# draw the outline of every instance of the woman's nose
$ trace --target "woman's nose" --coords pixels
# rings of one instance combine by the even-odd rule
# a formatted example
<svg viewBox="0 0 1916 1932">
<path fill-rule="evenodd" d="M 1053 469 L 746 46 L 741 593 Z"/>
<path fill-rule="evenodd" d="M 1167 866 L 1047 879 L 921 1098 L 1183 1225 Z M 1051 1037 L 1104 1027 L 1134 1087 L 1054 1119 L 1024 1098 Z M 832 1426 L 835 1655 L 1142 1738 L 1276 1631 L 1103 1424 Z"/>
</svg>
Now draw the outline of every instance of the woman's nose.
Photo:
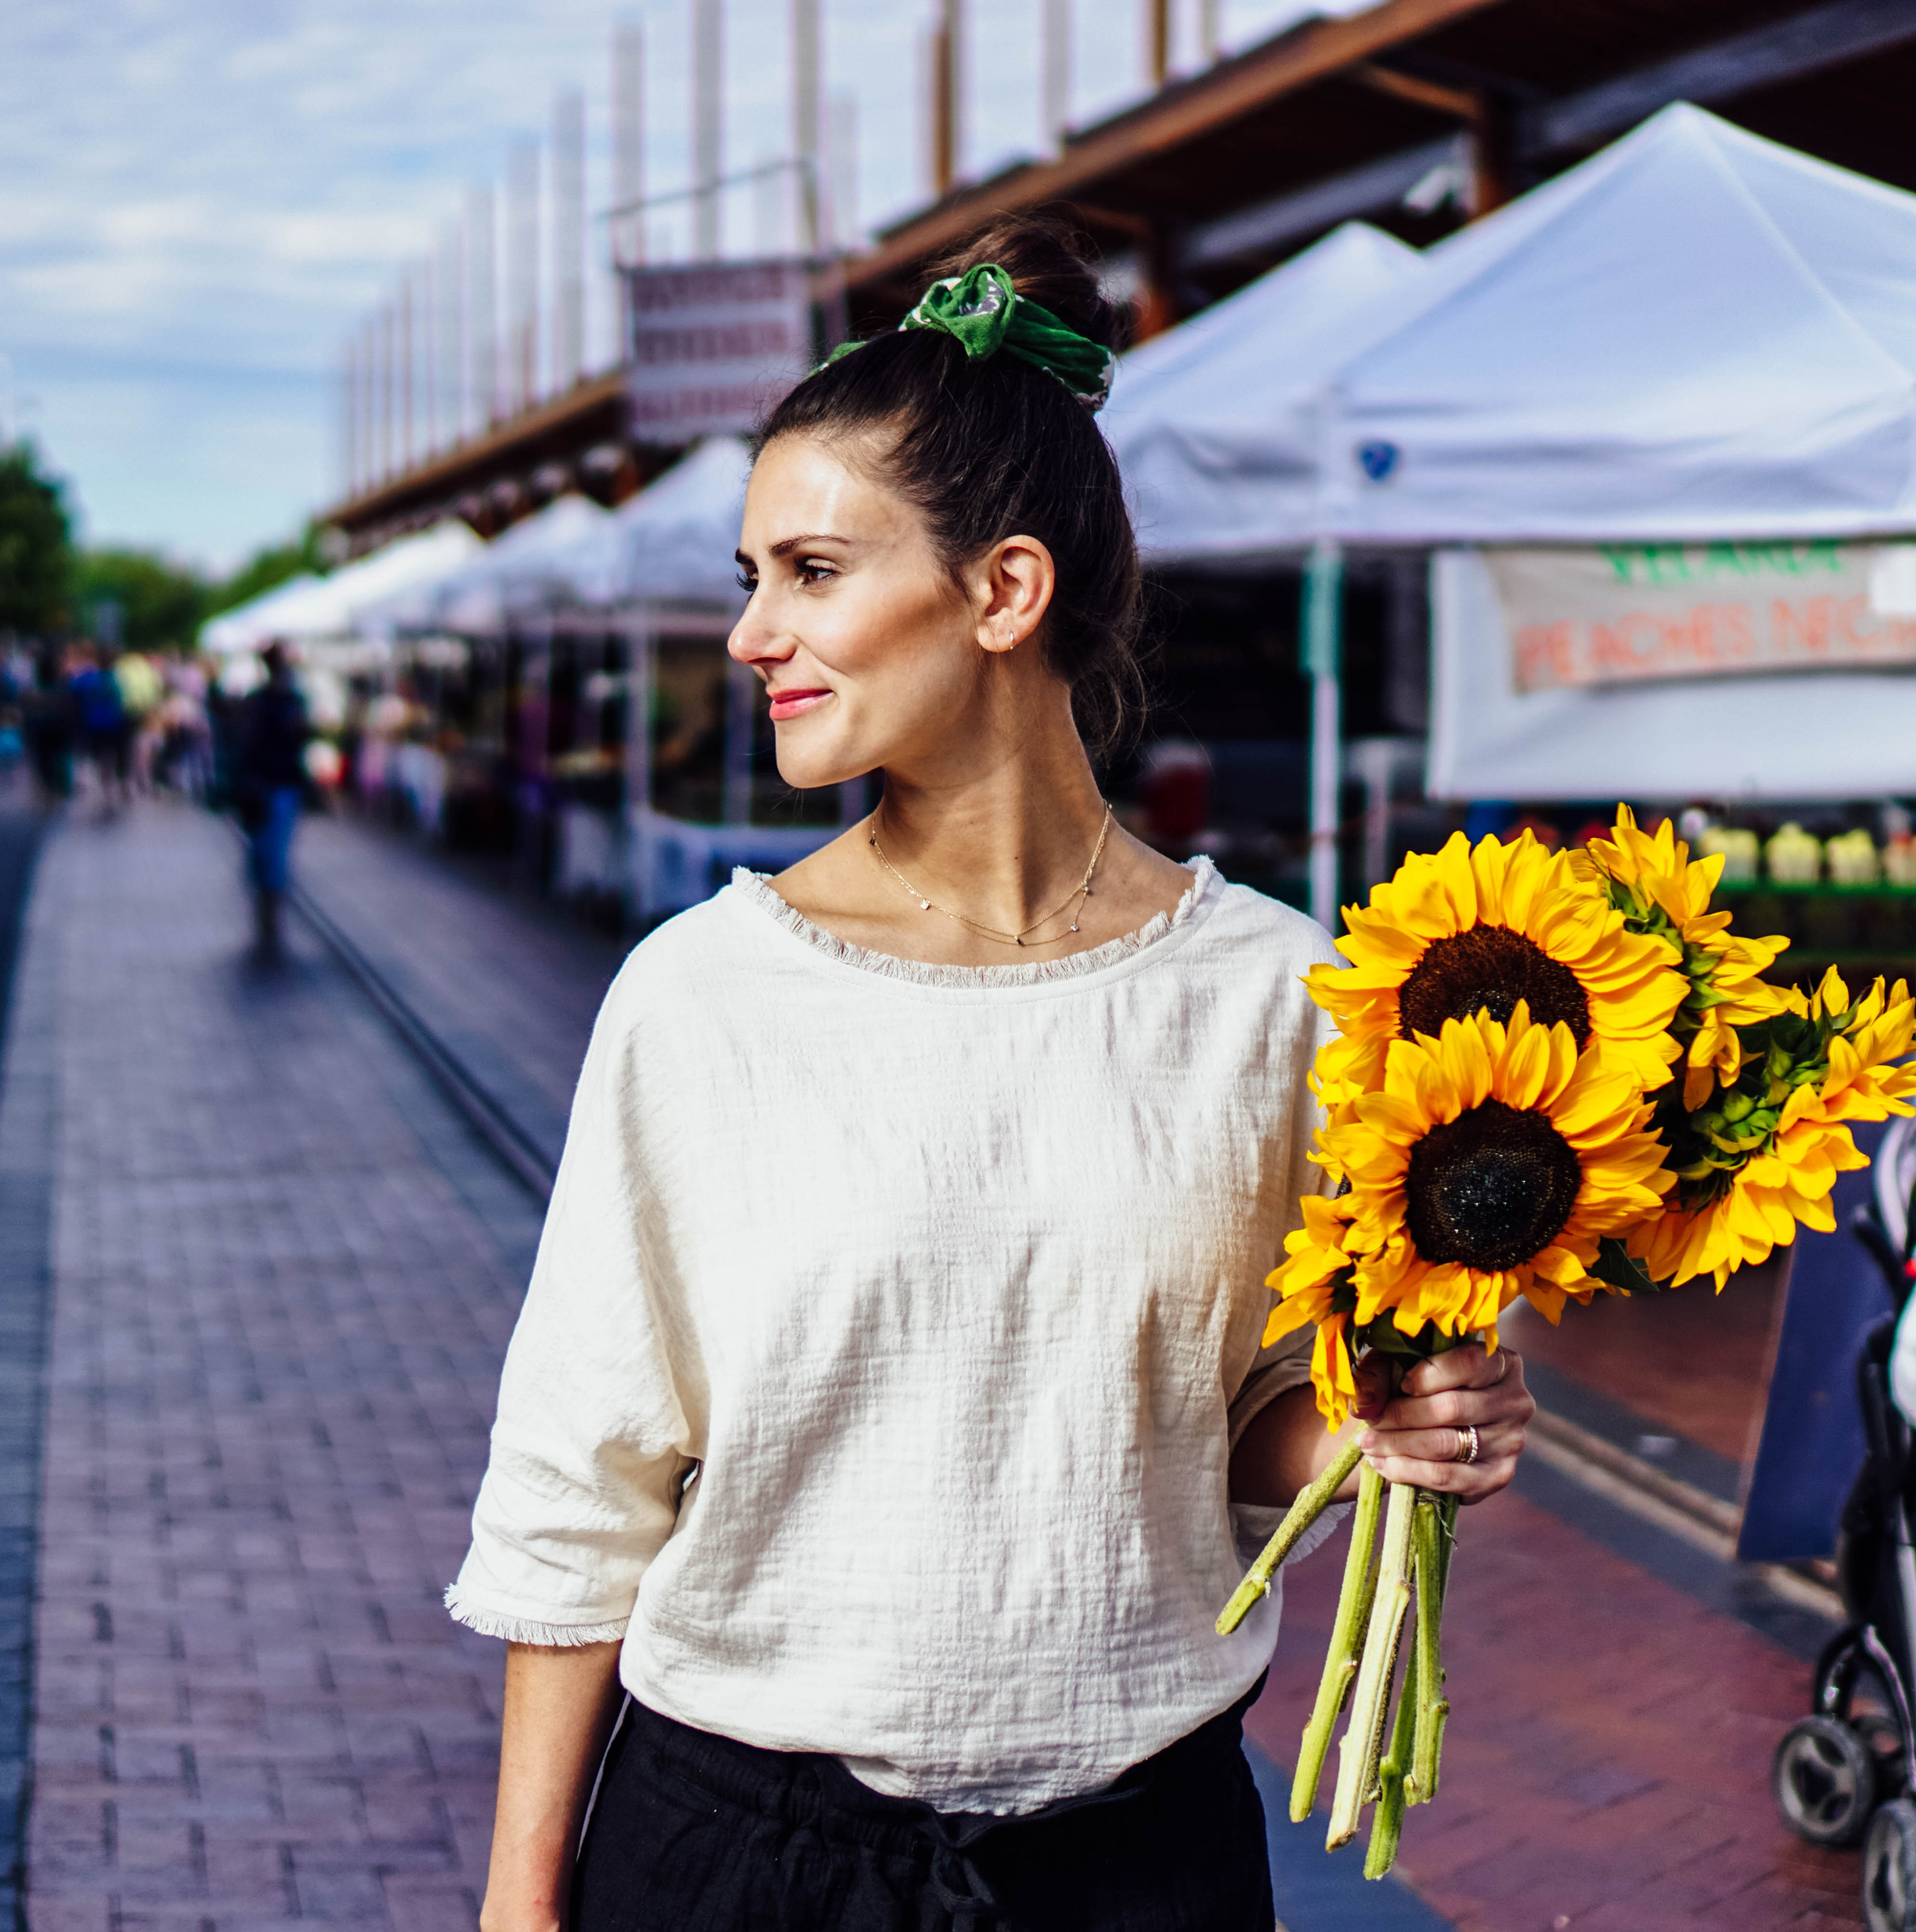
<svg viewBox="0 0 1916 1932">
<path fill-rule="evenodd" d="M 776 625 L 760 616 L 757 610 L 759 600 L 756 596 L 728 637 L 727 648 L 731 657 L 741 664 L 754 665 L 763 662 L 782 662 L 791 655 L 795 642 Z"/>
</svg>

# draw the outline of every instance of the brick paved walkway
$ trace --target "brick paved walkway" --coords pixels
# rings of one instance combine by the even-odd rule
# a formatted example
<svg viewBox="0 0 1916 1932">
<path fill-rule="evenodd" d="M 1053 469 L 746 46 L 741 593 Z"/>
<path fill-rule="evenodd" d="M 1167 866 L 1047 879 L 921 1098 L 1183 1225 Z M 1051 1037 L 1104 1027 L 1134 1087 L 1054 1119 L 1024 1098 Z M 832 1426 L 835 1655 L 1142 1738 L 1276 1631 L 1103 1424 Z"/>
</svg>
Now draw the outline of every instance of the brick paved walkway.
<svg viewBox="0 0 1916 1932">
<path fill-rule="evenodd" d="M 48 989 L 57 1080 L 55 1273 L 30 1872 L 32 1930 L 257 1932 L 296 1922 L 470 1932 L 486 1852 L 501 1648 L 457 1630 L 437 1601 L 463 1550 L 503 1349 L 536 1233 L 536 1210 L 465 1136 L 402 1053 L 301 932 L 285 969 L 264 976 L 244 965 L 246 918 L 231 834 L 207 817 L 160 804 L 107 826 L 72 822 L 49 845 L 32 915 L 26 971 Z"/>
<path fill-rule="evenodd" d="M 1463 1516 L 1444 1627 L 1451 1717 L 1438 1801 L 1408 1812 L 1399 1868 L 1427 1902 L 1466 1932 L 1772 1932 L 1860 1924 L 1858 1853 L 1810 1849 L 1783 1829 L 1767 1787 L 1769 1760 L 1784 1728 L 1807 1710 L 1808 1665 L 1739 1623 L 1607 1549 L 1526 1497 L 1511 1494 Z M 1342 1536 L 1288 1576 L 1285 1632 L 1269 1686 L 1246 1727 L 1254 1742 L 1288 1768 L 1315 1692 L 1341 1572 Z M 1299 1843 L 1319 1857 L 1322 1840 L 1296 1827 Z"/>
<path fill-rule="evenodd" d="M 431 1021 L 434 1032 L 556 1162 L 579 1066 L 604 992 L 626 954 L 627 946 L 546 909 L 492 890 L 396 834 L 348 819 L 313 818 L 301 827 L 296 865 L 298 879 L 400 996 Z"/>
</svg>

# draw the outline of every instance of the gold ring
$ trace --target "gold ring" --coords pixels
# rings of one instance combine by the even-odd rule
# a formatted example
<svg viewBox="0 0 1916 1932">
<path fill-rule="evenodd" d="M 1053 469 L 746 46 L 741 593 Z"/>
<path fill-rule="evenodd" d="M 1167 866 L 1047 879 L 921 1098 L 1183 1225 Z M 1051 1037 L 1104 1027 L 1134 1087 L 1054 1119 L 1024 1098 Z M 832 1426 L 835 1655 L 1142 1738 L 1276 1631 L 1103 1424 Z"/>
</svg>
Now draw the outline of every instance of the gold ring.
<svg viewBox="0 0 1916 1932">
<path fill-rule="evenodd" d="M 1455 1427 L 1456 1446 L 1452 1461 L 1462 1465 L 1471 1465 L 1477 1460 L 1480 1452 L 1480 1443 L 1477 1429 L 1474 1425 Z"/>
</svg>

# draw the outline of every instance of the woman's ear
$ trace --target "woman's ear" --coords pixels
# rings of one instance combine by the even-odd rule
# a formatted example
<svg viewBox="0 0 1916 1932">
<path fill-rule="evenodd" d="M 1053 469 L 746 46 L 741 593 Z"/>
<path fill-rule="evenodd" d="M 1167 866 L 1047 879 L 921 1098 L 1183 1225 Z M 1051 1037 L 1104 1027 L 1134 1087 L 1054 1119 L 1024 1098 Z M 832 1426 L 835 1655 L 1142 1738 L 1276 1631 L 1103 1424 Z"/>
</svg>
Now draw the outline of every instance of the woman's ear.
<svg viewBox="0 0 1916 1932">
<path fill-rule="evenodd" d="M 1056 569 L 1050 551 L 1040 540 L 1025 535 L 1014 535 L 999 542 L 985 554 L 967 575 L 977 613 L 977 638 L 982 648 L 998 655 L 1014 650 L 1035 634 L 1052 600 L 1056 585 Z"/>
</svg>

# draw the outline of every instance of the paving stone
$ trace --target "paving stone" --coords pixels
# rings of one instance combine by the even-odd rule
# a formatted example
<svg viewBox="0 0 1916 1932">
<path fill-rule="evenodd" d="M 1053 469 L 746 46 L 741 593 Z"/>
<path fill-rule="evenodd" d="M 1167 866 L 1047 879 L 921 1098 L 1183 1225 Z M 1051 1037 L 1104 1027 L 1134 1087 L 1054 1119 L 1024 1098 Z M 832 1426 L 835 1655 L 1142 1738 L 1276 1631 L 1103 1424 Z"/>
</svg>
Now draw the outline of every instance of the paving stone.
<svg viewBox="0 0 1916 1932">
<path fill-rule="evenodd" d="M 452 1625 L 438 1599 L 458 1563 L 486 1446 L 496 1375 L 537 1233 L 538 1209 L 459 1127 L 412 1060 L 310 936 L 295 928 L 285 966 L 262 972 L 246 960 L 247 920 L 230 831 L 201 814 L 157 803 L 104 825 L 71 820 L 46 845 L 26 943 L 56 982 L 53 1318 L 43 1466 L 34 1772 L 27 1869 L 32 1932 L 245 1932 L 332 1924 L 423 1932 L 474 1924 L 483 1880 L 503 1649 Z"/>
</svg>

